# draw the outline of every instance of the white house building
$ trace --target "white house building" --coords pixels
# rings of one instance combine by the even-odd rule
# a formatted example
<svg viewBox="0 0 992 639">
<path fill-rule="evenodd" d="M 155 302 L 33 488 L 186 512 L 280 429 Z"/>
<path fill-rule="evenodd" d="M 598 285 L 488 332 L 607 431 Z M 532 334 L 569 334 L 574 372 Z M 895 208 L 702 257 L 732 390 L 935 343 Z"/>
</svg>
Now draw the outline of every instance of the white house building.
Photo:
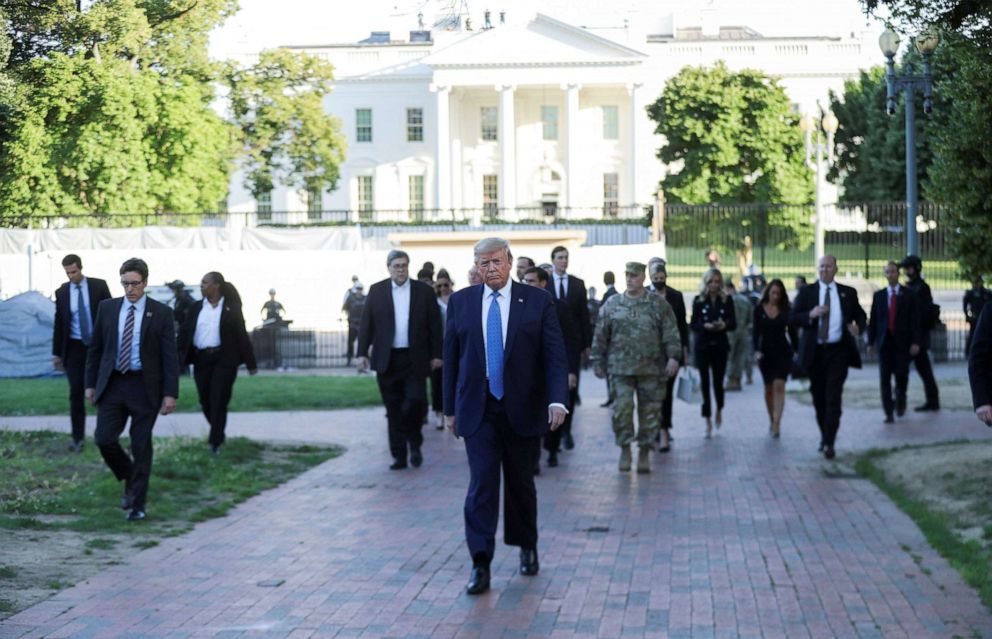
<svg viewBox="0 0 992 639">
<path fill-rule="evenodd" d="M 828 91 L 842 92 L 844 80 L 878 62 L 877 48 L 867 33 L 841 37 L 763 37 L 749 28 L 707 25 L 618 41 L 539 13 L 522 21 L 475 30 L 414 30 L 401 40 L 389 32 L 376 32 L 360 43 L 300 47 L 335 65 L 335 88 L 326 100 L 327 111 L 340 119 L 347 141 L 347 156 L 336 191 L 324 192 L 279 188 L 256 201 L 236 174 L 232 185 L 228 211 L 256 214 L 255 222 L 345 219 L 385 221 L 469 219 L 477 223 L 497 214 L 504 220 L 539 219 L 552 212 L 560 218 L 638 217 L 652 201 L 665 168 L 655 156 L 661 142 L 644 108 L 659 96 L 666 81 L 686 65 L 711 65 L 723 59 L 731 69 L 754 68 L 779 77 L 799 112 L 816 111 L 818 101 L 826 103 Z"/>
</svg>

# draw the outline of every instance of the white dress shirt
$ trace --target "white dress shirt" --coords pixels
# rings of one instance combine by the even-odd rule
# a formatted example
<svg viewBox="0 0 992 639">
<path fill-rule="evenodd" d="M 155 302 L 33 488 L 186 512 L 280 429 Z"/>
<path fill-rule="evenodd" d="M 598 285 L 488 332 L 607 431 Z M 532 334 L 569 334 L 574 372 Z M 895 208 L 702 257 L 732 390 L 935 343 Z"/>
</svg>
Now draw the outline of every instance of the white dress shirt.
<svg viewBox="0 0 992 639">
<path fill-rule="evenodd" d="M 409 348 L 409 325 L 411 301 L 411 284 L 409 278 L 402 286 L 398 286 L 391 280 L 392 297 L 394 312 L 394 332 L 392 348 Z"/>
<path fill-rule="evenodd" d="M 80 320 L 80 312 L 85 309 L 78 309 L 78 297 L 79 293 L 77 286 L 81 288 L 83 298 L 86 309 L 90 309 L 90 303 L 87 278 L 83 277 L 79 285 L 69 282 L 69 291 L 70 313 L 71 320 L 70 325 L 70 339 L 82 340 Z M 92 315 L 88 320 L 92 335 Z"/>
<path fill-rule="evenodd" d="M 216 308 L 204 297 L 203 304 L 197 319 L 193 340 L 194 347 L 201 350 L 203 349 L 219 347 L 221 345 L 220 330 L 221 313 L 224 305 L 224 297 L 221 297 Z"/>
<path fill-rule="evenodd" d="M 830 311 L 827 343 L 832 344 L 839 342 L 842 338 L 843 332 L 843 312 L 837 288 L 836 282 L 826 284 L 821 281 L 819 283 L 819 304 L 824 306 L 827 292 L 831 295 L 830 303 L 831 307 Z M 821 315 L 820 321 L 825 321 Z"/>
<path fill-rule="evenodd" d="M 140 342 L 142 321 L 145 314 L 147 295 L 143 295 L 140 299 L 133 303 L 129 301 L 126 297 L 123 298 L 118 321 L 117 350 L 118 356 L 120 352 L 120 348 L 126 323 L 126 319 L 131 306 L 135 307 L 133 331 L 131 347 L 130 371 L 138 371 L 142 369 L 142 365 L 140 357 Z"/>
<path fill-rule="evenodd" d="M 502 328 L 503 349 L 505 350 L 507 337 L 509 316 L 511 304 L 510 305 L 511 282 L 508 280 L 504 287 L 498 291 L 500 295 L 497 301 L 499 306 Z M 487 328 L 488 316 L 493 300 L 492 296 L 493 290 L 488 285 L 484 285 L 483 291 L 482 310 L 482 323 L 484 343 L 484 353 L 488 353 L 488 344 L 489 338 Z M 488 357 L 486 363 L 486 376 L 489 377 L 488 364 Z"/>
</svg>

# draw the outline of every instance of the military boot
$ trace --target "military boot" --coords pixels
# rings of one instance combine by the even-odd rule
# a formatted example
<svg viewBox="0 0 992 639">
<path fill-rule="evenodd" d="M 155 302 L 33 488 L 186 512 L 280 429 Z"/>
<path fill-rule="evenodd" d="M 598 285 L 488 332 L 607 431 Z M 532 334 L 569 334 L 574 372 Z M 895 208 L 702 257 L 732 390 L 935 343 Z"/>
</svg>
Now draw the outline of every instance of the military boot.
<svg viewBox="0 0 992 639">
<path fill-rule="evenodd" d="M 630 445 L 623 445 L 621 448 L 621 452 L 618 469 L 622 472 L 627 472 L 631 471 L 632 459 L 631 449 Z"/>
<path fill-rule="evenodd" d="M 639 447 L 639 453 L 637 465 L 637 473 L 642 474 L 651 473 L 650 458 L 651 447 L 646 446 Z"/>
</svg>

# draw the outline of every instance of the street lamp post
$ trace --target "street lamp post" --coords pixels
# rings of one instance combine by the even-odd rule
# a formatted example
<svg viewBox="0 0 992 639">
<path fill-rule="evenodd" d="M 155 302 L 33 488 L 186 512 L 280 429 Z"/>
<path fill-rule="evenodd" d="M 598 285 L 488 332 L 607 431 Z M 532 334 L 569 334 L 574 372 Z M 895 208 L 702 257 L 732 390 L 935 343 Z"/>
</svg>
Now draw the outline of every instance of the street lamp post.
<svg viewBox="0 0 992 639">
<path fill-rule="evenodd" d="M 916 228 L 918 199 L 915 136 L 915 93 L 919 89 L 924 96 L 923 107 L 924 113 L 928 115 L 932 112 L 932 77 L 930 59 L 940 40 L 937 31 L 933 29 L 927 29 L 914 39 L 914 44 L 923 58 L 923 75 L 917 75 L 907 72 L 902 75 L 896 75 L 894 61 L 900 42 L 899 36 L 890 29 L 886 29 L 879 38 L 879 46 L 886 59 L 886 75 L 887 93 L 886 110 L 889 115 L 895 115 L 896 96 L 899 91 L 904 92 L 905 124 L 906 185 L 906 246 L 908 255 L 919 255 L 918 238 Z"/>
<path fill-rule="evenodd" d="M 814 222 L 815 226 L 814 257 L 814 269 L 825 252 L 825 242 L 824 217 L 821 188 L 827 167 L 834 164 L 834 136 L 838 127 L 838 118 L 829 110 L 819 121 L 807 112 L 802 116 L 799 124 L 805 139 L 806 165 L 815 172 L 815 205 Z M 821 133 L 827 134 L 825 144 Z M 824 154 L 826 154 L 826 167 L 824 160 Z"/>
</svg>

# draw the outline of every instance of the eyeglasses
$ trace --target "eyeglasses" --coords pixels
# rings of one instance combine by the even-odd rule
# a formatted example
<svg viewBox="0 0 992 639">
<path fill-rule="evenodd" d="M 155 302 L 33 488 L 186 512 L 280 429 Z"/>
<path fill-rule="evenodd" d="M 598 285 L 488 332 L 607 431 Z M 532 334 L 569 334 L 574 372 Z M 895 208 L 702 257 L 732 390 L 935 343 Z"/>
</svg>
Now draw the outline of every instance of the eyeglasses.
<svg viewBox="0 0 992 639">
<path fill-rule="evenodd" d="M 126 289 L 131 288 L 136 288 L 140 286 L 144 283 L 144 280 L 134 281 L 125 281 L 121 280 L 121 286 Z"/>
</svg>

